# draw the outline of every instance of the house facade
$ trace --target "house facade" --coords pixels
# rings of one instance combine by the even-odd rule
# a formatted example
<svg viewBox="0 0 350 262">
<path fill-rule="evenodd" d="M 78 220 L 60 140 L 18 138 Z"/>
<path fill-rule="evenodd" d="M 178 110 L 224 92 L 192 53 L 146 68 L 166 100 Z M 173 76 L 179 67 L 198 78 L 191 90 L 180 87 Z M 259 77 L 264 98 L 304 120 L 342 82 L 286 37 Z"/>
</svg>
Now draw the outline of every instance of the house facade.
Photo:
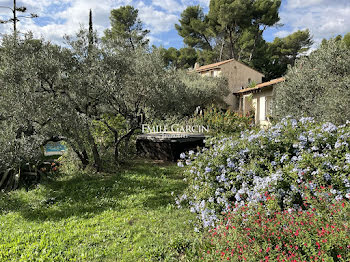
<svg viewBox="0 0 350 262">
<path fill-rule="evenodd" d="M 203 76 L 209 76 L 214 77 L 223 76 L 228 79 L 228 86 L 231 93 L 223 100 L 228 104 L 230 109 L 235 111 L 239 110 L 240 101 L 240 97 L 236 93 L 241 90 L 247 86 L 251 83 L 255 83 L 257 84 L 262 83 L 263 74 L 239 62 L 234 59 L 224 61 L 220 62 L 199 67 L 197 64 L 195 67 L 195 71 Z"/>
<path fill-rule="evenodd" d="M 240 90 L 235 94 L 239 99 L 239 108 L 243 113 L 245 115 L 253 110 L 255 114 L 255 124 L 263 127 L 269 125 L 269 118 L 272 114 L 273 90 L 275 85 L 285 81 L 284 77 L 276 79 L 270 81 L 259 84 L 252 88 L 247 88 Z"/>
</svg>

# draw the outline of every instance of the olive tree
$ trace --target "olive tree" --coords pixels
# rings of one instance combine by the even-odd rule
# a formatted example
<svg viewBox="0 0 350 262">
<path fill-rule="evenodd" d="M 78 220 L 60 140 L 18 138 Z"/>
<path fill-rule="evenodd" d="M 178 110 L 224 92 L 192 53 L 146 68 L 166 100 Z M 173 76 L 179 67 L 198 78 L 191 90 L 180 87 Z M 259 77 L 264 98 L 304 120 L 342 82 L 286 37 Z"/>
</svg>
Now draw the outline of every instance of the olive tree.
<svg viewBox="0 0 350 262">
<path fill-rule="evenodd" d="M 10 36 L 5 38 L 2 44 L 0 80 L 2 84 L 2 91 L 0 104 L 3 121 L 10 121 L 15 124 L 16 139 L 23 137 L 35 139 L 39 142 L 33 147 L 34 151 L 50 140 L 65 139 L 77 154 L 85 166 L 90 163 L 89 153 L 93 152 L 93 157 L 96 168 L 100 168 L 99 156 L 94 154 L 96 149 L 90 130 L 91 117 L 95 111 L 93 103 L 96 96 L 95 89 L 90 87 L 81 88 L 81 82 L 77 82 L 75 75 L 84 75 L 87 83 L 89 83 L 89 73 L 83 70 L 88 66 L 71 50 L 51 44 L 42 40 L 33 39 L 30 34 L 23 39 L 19 39 L 14 47 Z"/>
<path fill-rule="evenodd" d="M 39 147 L 51 140 L 65 140 L 80 159 L 84 167 L 93 164 L 98 171 L 102 168 L 102 153 L 99 143 L 100 137 L 95 133 L 96 125 L 104 127 L 113 138 L 114 160 L 118 164 L 121 144 L 127 144 L 135 132 L 148 119 L 161 118 L 191 114 L 198 105 L 202 106 L 218 100 L 224 90 L 224 79 L 211 80 L 165 68 L 160 51 L 143 48 L 135 49 L 133 53 L 122 52 L 102 42 L 95 36 L 92 43 L 88 31 L 81 30 L 75 38 L 66 38 L 68 47 L 62 47 L 34 38 L 29 34 L 18 42 L 14 48 L 12 39 L 6 37 L 1 47 L 0 81 L 2 88 L 0 100 L 0 120 L 2 124 L 0 136 L 1 143 L 13 139 L 15 145 L 23 145 L 26 150 L 11 149 L 11 152 L 25 152 L 22 157 L 24 163 L 32 162 L 24 159 L 32 152 L 38 152 Z M 13 167 L 13 161 L 6 160 L 1 162 Z M 122 119 L 123 125 L 116 123 L 115 119 Z M 4 150 L 4 155 L 9 156 Z"/>
<path fill-rule="evenodd" d="M 150 121 L 154 119 L 164 119 L 169 117 L 189 115 L 193 113 L 197 106 L 211 105 L 211 104 L 221 100 L 223 96 L 227 91 L 224 79 L 204 79 L 198 75 L 190 74 L 184 71 L 178 71 L 171 69 L 165 67 L 161 53 L 158 49 L 151 50 L 139 49 L 134 52 L 124 57 L 123 61 L 127 61 L 127 70 L 123 78 L 118 80 L 119 85 L 115 85 L 113 81 L 105 90 L 106 108 L 106 112 L 109 116 L 114 115 L 114 117 L 121 116 L 126 120 L 126 128 L 119 130 L 111 125 L 107 120 L 103 122 L 113 134 L 115 147 L 114 156 L 115 161 L 118 162 L 119 147 L 122 142 L 128 142 L 132 136 L 142 125 L 146 121 Z M 111 72 L 114 64 L 107 66 L 109 72 Z M 107 63 L 111 58 L 105 57 L 104 63 Z"/>
<path fill-rule="evenodd" d="M 50 98 L 37 93 L 34 88 L 38 84 L 36 75 L 30 66 L 33 61 L 33 54 L 37 52 L 41 45 L 40 41 L 33 40 L 29 34 L 22 40 L 18 40 L 14 46 L 14 36 L 4 36 L 0 51 L 0 84 L 1 88 L 0 99 L 0 189 L 12 189 L 17 187 L 21 176 L 25 175 L 24 171 L 30 171 L 35 168 L 34 164 L 40 159 L 41 152 L 40 147 L 50 135 L 48 129 L 45 129 L 51 116 L 43 114 L 46 106 L 50 106 L 51 102 Z"/>
<path fill-rule="evenodd" d="M 229 94 L 227 79 L 224 77 L 217 77 L 203 76 L 199 74 L 194 71 L 178 71 L 177 74 L 179 79 L 185 87 L 182 92 L 186 93 L 182 102 L 184 105 L 183 114 L 187 115 L 189 114 L 193 114 L 194 111 L 198 106 L 202 108 L 208 108 L 214 105 L 226 108 L 227 106 L 223 99 Z"/>
<path fill-rule="evenodd" d="M 275 97 L 274 108 L 275 115 L 278 119 L 288 115 L 296 117 L 310 116 L 320 121 L 330 121 L 337 124 L 341 124 L 350 119 L 350 51 L 343 42 L 339 41 L 331 40 L 321 45 L 319 49 L 313 52 L 307 57 L 303 57 L 296 62 L 295 66 L 291 67 L 285 77 L 286 81 L 276 87 L 274 93 Z"/>
</svg>

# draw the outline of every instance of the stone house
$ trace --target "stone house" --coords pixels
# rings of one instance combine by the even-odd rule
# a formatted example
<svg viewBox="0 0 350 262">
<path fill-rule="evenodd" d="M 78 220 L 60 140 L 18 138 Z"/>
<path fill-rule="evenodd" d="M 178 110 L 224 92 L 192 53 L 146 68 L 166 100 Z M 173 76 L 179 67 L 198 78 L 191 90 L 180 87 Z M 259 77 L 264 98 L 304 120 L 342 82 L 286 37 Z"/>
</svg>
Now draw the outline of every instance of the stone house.
<svg viewBox="0 0 350 262">
<path fill-rule="evenodd" d="M 228 60 L 199 67 L 196 63 L 194 70 L 203 76 L 213 76 L 211 77 L 223 76 L 227 78 L 229 87 L 230 93 L 224 100 L 229 106 L 230 110 L 238 111 L 239 109 L 240 96 L 236 94 L 239 90 L 241 90 L 246 87 L 250 84 L 253 83 L 257 84 L 262 83 L 263 74 L 233 59 Z"/>
<path fill-rule="evenodd" d="M 283 78 L 278 78 L 270 81 L 259 84 L 251 88 L 247 88 L 237 91 L 235 96 L 239 97 L 239 110 L 243 112 L 243 115 L 245 115 L 249 112 L 254 111 L 255 113 L 255 124 L 262 126 L 269 126 L 269 118 L 272 114 L 272 107 L 271 107 L 273 99 L 273 90 L 275 85 L 285 81 L 285 78 L 281 77 Z"/>
</svg>

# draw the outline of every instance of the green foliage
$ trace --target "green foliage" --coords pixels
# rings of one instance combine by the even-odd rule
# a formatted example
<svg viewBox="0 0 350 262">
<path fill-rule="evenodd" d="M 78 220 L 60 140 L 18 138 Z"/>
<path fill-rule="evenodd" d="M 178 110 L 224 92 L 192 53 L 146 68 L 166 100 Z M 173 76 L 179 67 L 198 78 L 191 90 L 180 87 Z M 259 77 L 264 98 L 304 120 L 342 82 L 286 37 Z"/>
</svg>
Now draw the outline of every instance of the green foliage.
<svg viewBox="0 0 350 262">
<path fill-rule="evenodd" d="M 245 131 L 250 128 L 250 126 L 253 120 L 252 117 L 248 117 L 240 116 L 236 113 L 229 110 L 225 112 L 221 110 L 216 107 L 212 106 L 212 107 L 205 109 L 200 112 L 198 112 L 186 122 L 192 125 L 209 126 L 210 135 L 218 136 L 223 135 L 239 135 L 241 131 Z"/>
<path fill-rule="evenodd" d="M 40 162 L 42 153 L 39 148 L 51 134 L 45 123 L 49 120 L 51 114 L 43 115 L 43 107 L 48 106 L 55 105 L 56 102 L 47 97 L 39 95 L 33 91 L 33 86 L 37 84 L 36 79 L 37 72 L 29 65 L 35 60 L 35 56 L 39 53 L 43 45 L 40 40 L 33 40 L 31 36 L 27 35 L 25 39 L 16 42 L 14 47 L 14 36 L 5 36 L 2 42 L 2 46 L 0 54 L 0 83 L 2 92 L 0 98 L 0 152 L 1 156 L 0 161 L 0 189 L 10 190 L 18 187 L 21 178 L 26 176 L 25 172 L 34 172 Z M 54 69 L 51 67 L 46 67 L 47 72 Z M 45 66 L 45 62 L 43 64 L 39 66 Z M 55 113 L 54 109 L 50 113 Z"/>
<path fill-rule="evenodd" d="M 167 49 L 163 47 L 160 47 L 152 46 L 152 49 L 155 50 L 159 49 L 164 61 L 164 65 L 168 68 L 181 69 L 192 69 L 195 65 L 195 64 L 198 60 L 200 55 L 199 51 L 195 49 L 190 47 L 186 47 L 178 49 L 171 47 Z"/>
<path fill-rule="evenodd" d="M 189 46 L 206 52 L 205 54 L 211 53 L 211 61 L 203 59 L 209 63 L 219 60 L 234 58 L 242 61 L 243 56 L 242 52 L 246 52 L 245 56 L 246 62 L 250 62 L 266 27 L 276 24 L 279 21 L 278 10 L 282 1 L 276 0 L 272 1 L 268 0 L 243 1 L 237 0 L 212 0 L 210 3 L 208 16 L 204 14 L 201 6 L 190 6 L 185 9 L 181 15 L 180 24 L 175 26 L 180 36 L 184 37 L 184 42 Z M 248 42 L 250 49 L 246 48 Z M 247 39 L 249 34 L 249 41 Z"/>
<path fill-rule="evenodd" d="M 190 47 L 194 47 L 202 49 L 207 49 L 212 50 L 212 45 L 211 40 L 214 35 L 209 26 L 208 17 L 203 13 L 203 9 L 199 6 L 189 6 L 182 12 L 180 20 L 179 19 L 180 25 L 176 23 L 175 27 L 181 37 L 182 36 L 184 39 L 184 43 Z"/>
<path fill-rule="evenodd" d="M 182 116 L 191 114 L 197 106 L 204 106 L 219 102 L 227 91 L 225 79 L 206 80 L 197 75 L 190 75 L 164 66 L 161 50 L 136 49 L 132 52 L 116 52 L 115 47 L 107 41 L 102 42 L 95 35 L 91 44 L 91 32 L 81 29 L 76 38 L 66 37 L 67 45 L 71 48 L 64 48 L 36 39 L 29 35 L 18 41 L 14 50 L 12 38 L 6 36 L 2 44 L 0 81 L 3 88 L 3 92 L 0 101 L 1 112 L 0 121 L 8 121 L 13 123 L 12 136 L 18 138 L 24 137 L 33 142 L 33 146 L 55 139 L 64 139 L 81 161 L 84 168 L 91 164 L 99 171 L 103 166 L 103 159 L 119 164 L 121 154 L 127 153 L 134 143 L 133 135 L 147 119 L 164 118 L 172 116 Z M 179 57 L 181 64 L 191 55 L 191 50 L 184 49 L 183 55 Z M 120 120 L 124 123 L 114 123 Z M 11 160 L 10 165 L 15 163 Z"/>
<path fill-rule="evenodd" d="M 114 143 L 114 138 L 113 133 L 111 133 L 108 127 L 109 126 L 110 126 L 124 133 L 121 133 L 122 136 L 127 130 L 127 123 L 124 118 L 120 115 L 115 116 L 106 114 L 102 116 L 103 121 L 93 121 L 94 130 L 93 134 L 94 134 L 96 140 L 99 140 L 98 143 L 105 147 L 109 147 L 113 145 Z"/>
<path fill-rule="evenodd" d="M 275 38 L 273 42 L 267 44 L 267 51 L 264 64 L 261 69 L 264 74 L 265 74 L 266 78 L 271 79 L 277 78 L 284 75 L 287 71 L 289 65 L 293 66 L 298 56 L 299 56 L 309 50 L 313 43 L 309 30 L 300 31 L 300 30 L 284 38 Z"/>
<path fill-rule="evenodd" d="M 350 33 L 347 33 L 345 36 L 344 34 L 343 41 L 348 48 L 350 48 Z"/>
<path fill-rule="evenodd" d="M 308 118 L 304 118 L 299 121 L 292 119 L 286 119 L 266 130 L 254 130 L 241 133 L 240 138 L 234 137 L 215 138 L 207 142 L 207 148 L 196 154 L 192 152 L 182 155 L 183 160 L 178 165 L 187 165 L 185 172 L 188 180 L 189 186 L 183 195 L 179 197 L 179 204 L 183 203 L 188 204 L 191 211 L 198 214 L 199 226 L 210 227 L 215 225 L 223 212 L 229 211 L 238 206 L 261 204 L 268 206 L 270 212 L 292 208 L 297 210 L 304 207 L 303 203 L 304 188 L 312 191 L 315 197 L 319 195 L 315 188 L 329 188 L 327 194 L 322 195 L 329 204 L 344 199 L 350 200 L 350 151 L 348 146 L 350 142 L 350 125 L 337 127 L 330 123 L 319 124 Z M 276 198 L 276 204 L 271 207 L 267 202 L 266 192 Z"/>
<path fill-rule="evenodd" d="M 113 157 L 116 149 L 115 145 L 116 141 L 115 135 L 112 130 L 116 130 L 118 132 L 118 136 L 122 137 L 126 136 L 131 129 L 128 122 L 123 116 L 119 115 L 110 115 L 106 114 L 102 116 L 102 120 L 96 121 L 96 120 L 92 122 L 93 127 L 92 129 L 93 135 L 100 152 L 103 166 L 105 170 L 114 170 L 115 166 L 115 160 Z M 124 140 L 119 144 L 117 148 L 119 155 L 118 162 L 124 163 L 125 161 L 136 157 L 136 136 L 131 136 Z M 135 131 L 135 135 L 141 132 L 139 131 Z"/>
<path fill-rule="evenodd" d="M 276 117 L 281 118 L 287 115 L 298 117 L 305 116 L 310 116 L 319 121 L 329 121 L 339 124 L 344 123 L 350 119 L 350 112 L 347 110 L 350 103 L 350 94 L 349 90 L 350 82 L 350 50 L 340 41 L 330 40 L 322 45 L 319 49 L 313 52 L 307 57 L 302 58 L 297 61 L 296 65 L 289 70 L 286 76 L 286 81 L 275 88 L 275 97 L 274 110 Z"/>
<path fill-rule="evenodd" d="M 222 100 L 228 94 L 227 81 L 224 77 L 204 77 L 194 72 L 182 71 L 177 72 L 178 77 L 182 83 L 186 88 L 181 90 L 183 97 L 175 102 L 179 110 L 181 110 L 183 116 L 186 115 L 192 115 L 198 106 L 202 108 L 207 108 L 213 105 L 222 106 L 227 104 Z"/>
<path fill-rule="evenodd" d="M 197 51 L 193 48 L 188 47 L 182 48 L 178 50 L 176 48 L 172 47 L 171 46 L 168 50 L 162 47 L 158 48 L 154 46 L 153 45 L 153 50 L 155 50 L 159 49 L 160 52 L 163 58 L 165 66 L 168 67 L 178 69 L 184 69 L 193 68 L 197 60 L 198 56 Z"/>
<path fill-rule="evenodd" d="M 168 67 L 178 68 L 178 62 L 179 52 L 176 48 L 172 47 L 171 47 L 168 49 L 167 49 L 163 47 L 159 47 L 159 49 L 164 61 L 164 65 Z M 152 47 L 155 51 L 157 48 L 156 46 L 152 46 Z"/>
<path fill-rule="evenodd" d="M 193 215 L 185 210 L 179 210 L 172 204 L 173 200 L 171 193 L 178 194 L 186 187 L 178 168 L 173 165 L 156 165 L 149 163 L 135 161 L 129 164 L 132 168 L 122 169 L 112 174 L 87 172 L 59 175 L 28 192 L 20 190 L 4 194 L 0 192 L 0 261 L 143 261 L 172 261 L 187 260 L 184 256 L 184 250 L 191 250 L 196 240 L 188 220 L 193 219 Z"/>
<path fill-rule="evenodd" d="M 218 34 L 223 34 L 226 42 L 226 38 L 229 46 L 229 57 L 238 59 L 238 53 L 235 49 L 235 44 L 237 40 L 238 40 L 244 29 L 250 26 L 252 22 L 252 2 L 244 1 L 236 0 L 238 1 L 226 0 L 211 0 L 210 2 L 209 13 L 210 23 L 214 30 Z"/>
<path fill-rule="evenodd" d="M 312 39 L 308 30 L 294 32 L 290 35 L 284 38 L 277 38 L 271 43 L 267 43 L 263 38 L 264 31 L 269 27 L 276 25 L 279 21 L 279 9 L 281 4 L 281 0 L 256 0 L 252 1 L 232 0 L 210 0 L 209 12 L 206 16 L 200 6 L 190 6 L 185 9 L 181 15 L 180 24 L 175 25 L 180 36 L 184 38 L 184 42 L 190 47 L 194 48 L 198 51 L 197 60 L 200 64 L 208 64 L 224 60 L 233 58 L 244 63 L 265 74 L 267 80 L 283 76 L 285 74 L 288 65 L 294 65 L 296 57 L 304 54 L 310 47 L 313 44 Z"/>
<path fill-rule="evenodd" d="M 198 56 L 197 63 L 198 61 L 199 65 L 203 65 L 210 64 L 218 60 L 218 55 L 216 51 L 214 50 L 198 50 L 197 52 Z"/>
<path fill-rule="evenodd" d="M 192 48 L 184 47 L 186 48 L 182 48 L 179 50 L 178 65 L 179 68 L 187 69 L 188 68 L 193 68 L 197 60 L 198 56 L 198 55 L 195 49 L 193 48 Z"/>
<path fill-rule="evenodd" d="M 131 6 L 127 5 L 111 11 L 110 22 L 111 20 L 111 29 L 106 29 L 104 40 L 114 43 L 114 47 L 121 48 L 128 50 L 132 49 L 133 50 L 140 47 L 146 46 L 148 44 L 148 40 L 146 37 L 150 30 L 144 30 L 143 25 L 141 21 L 138 17 L 138 10 Z"/>
<path fill-rule="evenodd" d="M 335 41 L 337 42 L 342 41 L 349 49 L 350 47 L 350 32 L 346 34 L 345 34 L 343 38 L 341 35 L 336 36 L 335 38 L 331 38 L 327 40 L 327 39 L 324 38 L 321 43 L 321 47 L 322 45 L 326 45 L 328 41 Z"/>
<path fill-rule="evenodd" d="M 305 190 L 305 207 L 314 207 L 310 211 L 274 211 L 266 209 L 261 206 L 239 207 L 236 213 L 229 213 L 225 214 L 221 224 L 214 229 L 209 231 L 205 238 L 208 246 L 202 252 L 203 261 L 217 261 L 221 260 L 242 261 L 286 261 L 290 260 L 299 261 L 313 261 L 317 260 L 332 261 L 348 261 L 350 258 L 350 242 L 349 233 L 350 205 L 348 201 L 340 201 L 334 204 L 330 205 L 321 197 L 315 197 Z M 268 202 L 276 201 L 272 198 Z M 325 191 L 319 188 L 319 192 Z"/>
</svg>

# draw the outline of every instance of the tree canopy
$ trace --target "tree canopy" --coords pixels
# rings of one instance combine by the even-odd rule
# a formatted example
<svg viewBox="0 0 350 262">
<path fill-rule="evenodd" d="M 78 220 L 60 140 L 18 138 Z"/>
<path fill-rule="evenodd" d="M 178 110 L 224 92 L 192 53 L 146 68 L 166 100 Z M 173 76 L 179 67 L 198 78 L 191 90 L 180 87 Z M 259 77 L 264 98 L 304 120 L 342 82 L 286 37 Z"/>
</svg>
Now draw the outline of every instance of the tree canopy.
<svg viewBox="0 0 350 262">
<path fill-rule="evenodd" d="M 349 89 L 350 83 L 350 49 L 346 47 L 344 42 L 333 39 L 322 44 L 320 48 L 309 55 L 300 59 L 296 62 L 295 66 L 291 67 L 286 76 L 286 81 L 275 88 L 275 114 L 278 119 L 289 115 L 300 118 L 304 116 L 313 117 L 319 121 L 329 121 L 336 124 L 342 124 L 350 119 L 350 112 L 348 109 L 350 102 L 350 93 Z"/>
<path fill-rule="evenodd" d="M 120 48 L 130 49 L 134 50 L 138 47 L 146 46 L 149 41 L 146 37 L 150 30 L 143 29 L 143 25 L 141 21 L 138 16 L 138 10 L 132 6 L 128 5 L 126 6 L 122 6 L 117 9 L 113 9 L 110 16 L 111 28 L 106 30 L 105 31 L 105 39 L 110 41 L 113 40 L 115 46 L 117 46 Z"/>
<path fill-rule="evenodd" d="M 209 22 L 208 16 L 204 15 L 203 10 L 199 5 L 195 6 L 189 6 L 182 12 L 181 17 L 179 21 L 180 25 L 175 23 L 175 27 L 181 37 L 182 36 L 184 39 L 184 43 L 190 47 L 194 47 L 202 49 L 206 49 L 213 50 L 212 43 L 212 38 L 214 34 L 210 27 L 208 26 Z"/>
<path fill-rule="evenodd" d="M 265 74 L 265 79 L 271 79 L 284 75 L 287 69 L 288 65 L 293 65 L 296 58 L 309 49 L 312 44 L 312 38 L 308 30 L 294 32 L 290 35 L 284 38 L 275 38 L 273 42 L 269 43 L 264 40 L 263 34 L 267 28 L 274 26 L 279 26 L 279 9 L 281 5 L 281 0 L 255 0 L 251 1 L 235 0 L 211 0 L 209 6 L 209 11 L 206 15 L 200 6 L 189 6 L 182 13 L 178 23 L 175 27 L 187 47 L 195 49 L 197 54 L 197 61 L 201 64 L 208 64 L 233 58 L 244 63 Z M 181 65 L 177 64 L 177 67 L 188 66 L 194 63 L 184 63 Z M 175 53 L 173 49 L 171 53 Z M 193 55 L 190 59 L 194 59 Z"/>
<path fill-rule="evenodd" d="M 2 91 L 0 98 L 0 146 L 10 142 L 10 147 L 1 147 L 1 152 L 7 155 L 0 162 L 0 174 L 9 167 L 18 168 L 24 164 L 35 160 L 40 154 L 40 146 L 51 140 L 63 139 L 85 167 L 92 164 L 99 171 L 103 166 L 104 152 L 99 145 L 101 137 L 96 135 L 96 126 L 103 127 L 113 138 L 109 149 L 113 148 L 114 160 L 118 164 L 121 144 L 126 143 L 140 126 L 149 119 L 189 115 L 193 113 L 197 106 L 207 106 L 220 101 L 227 89 L 224 79 L 203 79 L 199 76 L 192 76 L 185 72 L 173 70 L 164 66 L 161 50 L 138 47 L 132 52 L 115 52 L 113 39 L 106 39 L 102 42 L 95 34 L 91 43 L 91 30 L 80 30 L 75 38 L 66 37 L 67 47 L 61 47 L 39 39 L 34 39 L 30 33 L 17 41 L 17 45 L 13 45 L 14 38 L 6 35 L 1 45 L 0 60 L 0 80 Z"/>
<path fill-rule="evenodd" d="M 209 12 L 206 16 L 200 6 L 190 6 L 185 9 L 181 15 L 180 24 L 176 24 L 175 27 L 179 33 L 184 39 L 184 43 L 191 47 L 198 48 L 202 50 L 208 50 L 217 53 L 217 59 L 221 60 L 225 58 L 232 58 L 239 59 L 243 48 L 239 43 L 243 35 L 246 39 L 249 31 L 251 34 L 252 47 L 248 59 L 251 60 L 256 47 L 257 43 L 262 36 L 262 34 L 267 27 L 275 25 L 279 20 L 278 10 L 281 4 L 281 0 L 256 0 L 252 1 L 232 0 L 210 0 Z"/>
<path fill-rule="evenodd" d="M 283 38 L 276 37 L 272 43 L 267 43 L 265 51 L 260 59 L 254 60 L 253 63 L 256 67 L 260 67 L 262 72 L 270 79 L 276 78 L 284 75 L 286 72 L 289 65 L 293 66 L 297 58 L 302 55 L 306 53 L 312 45 L 313 41 L 309 31 L 307 29 L 303 31 L 299 30 Z"/>
</svg>

